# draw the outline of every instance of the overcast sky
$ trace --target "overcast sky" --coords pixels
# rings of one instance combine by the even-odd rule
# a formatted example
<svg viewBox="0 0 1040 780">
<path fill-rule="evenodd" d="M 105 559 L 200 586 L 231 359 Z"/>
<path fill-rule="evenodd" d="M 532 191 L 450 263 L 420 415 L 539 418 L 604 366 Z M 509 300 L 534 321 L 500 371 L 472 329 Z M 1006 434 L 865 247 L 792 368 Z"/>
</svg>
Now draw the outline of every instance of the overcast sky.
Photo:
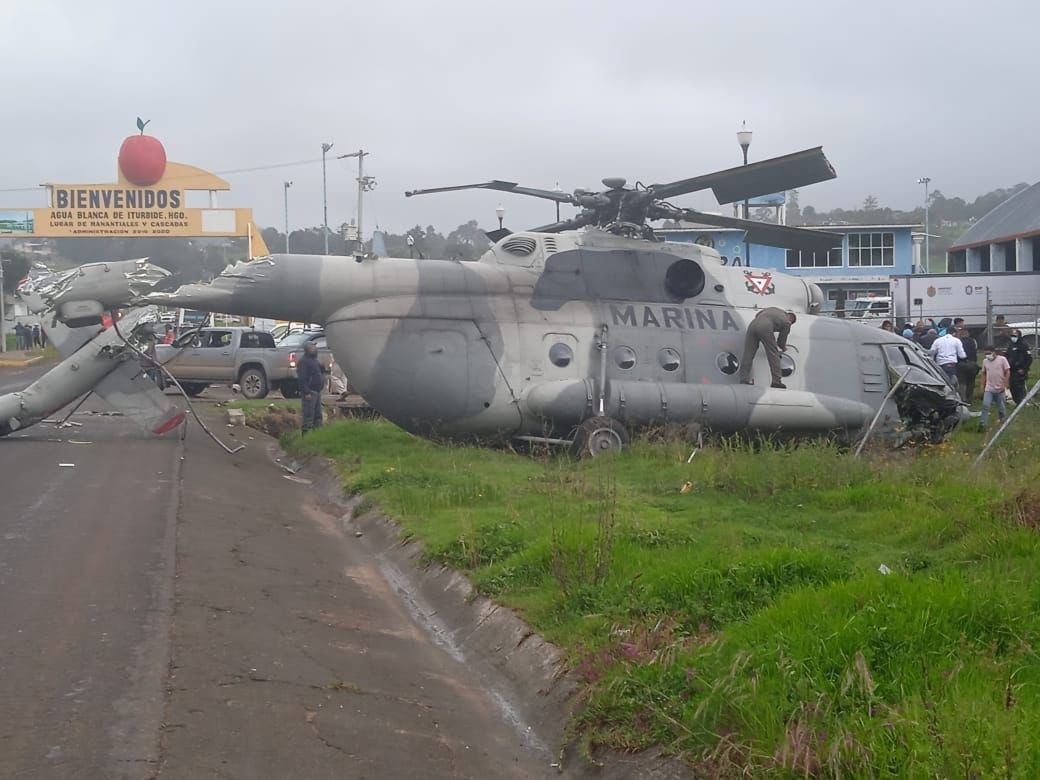
<svg viewBox="0 0 1040 780">
<path fill-rule="evenodd" d="M 400 231 L 419 222 L 447 230 L 472 217 L 491 227 L 499 201 L 506 207 L 506 225 L 519 230 L 554 218 L 553 204 L 488 191 L 404 199 L 403 190 L 501 178 L 536 187 L 594 188 L 605 175 L 652 182 L 678 179 L 740 163 L 735 134 L 743 119 L 754 132 L 753 161 L 821 144 L 838 172 L 838 180 L 802 190 L 802 205 L 855 207 L 869 193 L 890 207 L 910 208 L 922 201 L 921 175 L 946 194 L 972 197 L 991 188 L 1040 179 L 1037 154 L 1036 43 L 1040 6 L 1031 1 L 791 0 L 785 2 L 579 2 L 538 0 L 466 2 L 182 0 L 171 4 L 116 0 L 5 0 L 0 64 L 5 75 L 0 189 L 56 182 L 113 182 L 119 145 L 141 115 L 172 159 L 217 172 L 319 158 L 321 141 L 335 142 L 332 156 L 363 147 L 379 188 L 366 201 L 365 225 Z M 233 187 L 220 204 L 253 207 L 259 225 L 283 225 L 282 182 L 290 178 L 289 215 L 291 228 L 321 224 L 321 165 L 314 164 L 227 176 Z M 329 224 L 344 222 L 354 213 L 356 162 L 329 159 Z M 0 193 L 2 206 L 42 205 L 37 193 Z M 688 206 L 717 209 L 709 193 L 681 199 Z"/>
</svg>

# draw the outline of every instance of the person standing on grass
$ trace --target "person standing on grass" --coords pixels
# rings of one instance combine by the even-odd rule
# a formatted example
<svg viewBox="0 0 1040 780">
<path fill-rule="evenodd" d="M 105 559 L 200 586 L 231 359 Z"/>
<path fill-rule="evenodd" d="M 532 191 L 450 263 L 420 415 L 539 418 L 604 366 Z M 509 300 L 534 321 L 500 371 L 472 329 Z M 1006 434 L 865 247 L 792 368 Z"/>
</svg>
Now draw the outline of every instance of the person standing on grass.
<svg viewBox="0 0 1040 780">
<path fill-rule="evenodd" d="M 964 348 L 965 358 L 957 362 L 957 377 L 962 399 L 970 404 L 974 398 L 976 377 L 980 370 L 978 363 L 978 346 L 977 342 L 962 324 L 958 329 L 956 333 Z"/>
<path fill-rule="evenodd" d="M 985 356 L 982 366 L 982 371 L 984 378 L 984 389 L 982 407 L 982 411 L 979 422 L 979 431 L 985 431 L 987 424 L 991 405 L 996 401 L 999 421 L 1003 422 L 1006 417 L 1006 410 L 1005 395 L 1011 375 L 1011 368 L 1005 356 L 997 354 L 993 346 L 987 345 L 985 349 Z"/>
<path fill-rule="evenodd" d="M 935 339 L 930 348 L 930 352 L 938 365 L 946 375 L 953 387 L 957 389 L 957 369 L 958 361 L 967 357 L 962 342 L 952 332 Z"/>
<path fill-rule="evenodd" d="M 1021 330 L 1015 329 L 1010 331 L 1009 340 L 1010 344 L 1006 351 L 1007 359 L 1011 369 L 1010 388 L 1012 398 L 1017 405 L 1022 401 L 1026 394 L 1026 383 L 1032 360 L 1032 355 L 1028 345 L 1023 341 Z"/>
<path fill-rule="evenodd" d="M 304 353 L 298 362 L 296 370 L 299 384 L 302 417 L 301 430 L 304 435 L 311 430 L 322 426 L 322 415 L 321 394 L 324 383 L 323 374 L 326 370 L 317 358 L 317 344 L 312 340 L 304 344 Z"/>
</svg>

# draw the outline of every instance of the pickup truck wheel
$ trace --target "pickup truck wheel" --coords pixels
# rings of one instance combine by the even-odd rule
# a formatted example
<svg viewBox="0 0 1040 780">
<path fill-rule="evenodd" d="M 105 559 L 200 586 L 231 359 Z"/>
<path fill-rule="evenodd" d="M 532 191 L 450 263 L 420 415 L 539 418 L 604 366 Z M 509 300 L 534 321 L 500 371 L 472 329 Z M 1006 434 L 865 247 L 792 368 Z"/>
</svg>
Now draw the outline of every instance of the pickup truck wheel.
<svg viewBox="0 0 1040 780">
<path fill-rule="evenodd" d="M 259 368 L 249 368 L 240 375 L 239 382 L 243 396 L 248 399 L 261 399 L 267 396 L 268 392 L 268 384 L 266 376 L 263 370 Z"/>
<path fill-rule="evenodd" d="M 281 384 L 280 391 L 283 397 L 287 399 L 296 399 L 300 397 L 299 387 L 297 383 L 289 381 Z"/>
<path fill-rule="evenodd" d="M 195 397 L 201 394 L 208 385 L 203 384 L 181 383 L 181 386 L 186 394 L 191 397 Z"/>
</svg>

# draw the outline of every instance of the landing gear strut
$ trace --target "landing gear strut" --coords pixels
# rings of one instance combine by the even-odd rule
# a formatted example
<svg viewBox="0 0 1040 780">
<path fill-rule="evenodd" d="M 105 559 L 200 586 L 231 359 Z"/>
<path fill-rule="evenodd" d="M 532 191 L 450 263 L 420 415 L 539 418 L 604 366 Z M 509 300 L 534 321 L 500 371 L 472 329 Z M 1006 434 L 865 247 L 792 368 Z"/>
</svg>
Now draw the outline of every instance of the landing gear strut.
<svg viewBox="0 0 1040 780">
<path fill-rule="evenodd" d="M 621 423 L 609 417 L 599 416 L 585 420 L 577 427 L 571 447 L 571 453 L 578 457 L 594 457 L 606 454 L 616 454 L 629 444 L 630 439 L 627 431 Z"/>
</svg>

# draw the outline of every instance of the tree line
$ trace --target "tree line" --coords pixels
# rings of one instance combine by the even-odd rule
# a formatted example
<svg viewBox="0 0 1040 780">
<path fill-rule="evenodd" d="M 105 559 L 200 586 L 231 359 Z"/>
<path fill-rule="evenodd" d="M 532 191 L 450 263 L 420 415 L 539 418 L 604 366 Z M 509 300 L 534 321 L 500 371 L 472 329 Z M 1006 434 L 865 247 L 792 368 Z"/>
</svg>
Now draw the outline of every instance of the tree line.
<svg viewBox="0 0 1040 780">
<path fill-rule="evenodd" d="M 807 226 L 831 224 L 925 224 L 925 209 L 923 205 L 907 211 L 883 207 L 873 195 L 867 195 L 860 207 L 856 209 L 835 208 L 828 211 L 821 211 L 808 204 L 803 209 L 799 204 L 798 190 L 789 192 L 786 215 L 787 224 L 793 226 Z M 974 222 L 1015 194 L 1028 187 L 1027 183 L 1020 183 L 1008 188 L 999 188 L 979 196 L 970 202 L 960 197 L 947 198 L 938 188 L 929 193 L 929 217 L 933 226 L 945 223 L 962 224 Z"/>
<path fill-rule="evenodd" d="M 245 239 L 89 238 L 50 239 L 47 243 L 54 253 L 48 258 L 38 258 L 6 246 L 0 252 L 4 275 L 4 290 L 9 293 L 26 274 L 33 259 L 43 259 L 60 267 L 78 265 L 89 262 L 147 257 L 154 263 L 172 272 L 171 284 L 210 280 L 230 264 L 247 258 L 248 250 Z M 402 233 L 382 232 L 382 248 L 388 256 L 474 261 L 490 247 L 490 242 L 476 220 L 470 220 L 444 235 L 431 225 L 416 225 Z M 929 194 L 930 227 L 935 237 L 931 242 L 933 268 L 937 267 L 947 248 L 973 222 L 1028 185 L 1021 183 L 1008 188 L 999 188 L 968 201 L 960 197 L 947 197 L 938 189 Z M 873 195 L 868 195 L 859 208 L 819 210 L 810 205 L 800 206 L 798 190 L 789 191 L 786 207 L 787 224 L 794 226 L 816 226 L 830 224 L 924 224 L 925 214 L 923 206 L 910 210 L 900 210 L 882 206 Z M 289 236 L 290 252 L 302 254 L 323 254 L 325 250 L 324 230 L 319 226 L 292 230 Z M 329 254 L 348 255 L 355 251 L 355 242 L 346 238 L 348 224 L 328 232 Z M 285 234 L 274 227 L 263 228 L 262 235 L 270 252 L 285 252 Z M 776 213 L 769 209 L 753 214 L 754 218 L 773 221 Z M 366 243 L 365 250 L 372 251 L 371 237 Z"/>
</svg>

